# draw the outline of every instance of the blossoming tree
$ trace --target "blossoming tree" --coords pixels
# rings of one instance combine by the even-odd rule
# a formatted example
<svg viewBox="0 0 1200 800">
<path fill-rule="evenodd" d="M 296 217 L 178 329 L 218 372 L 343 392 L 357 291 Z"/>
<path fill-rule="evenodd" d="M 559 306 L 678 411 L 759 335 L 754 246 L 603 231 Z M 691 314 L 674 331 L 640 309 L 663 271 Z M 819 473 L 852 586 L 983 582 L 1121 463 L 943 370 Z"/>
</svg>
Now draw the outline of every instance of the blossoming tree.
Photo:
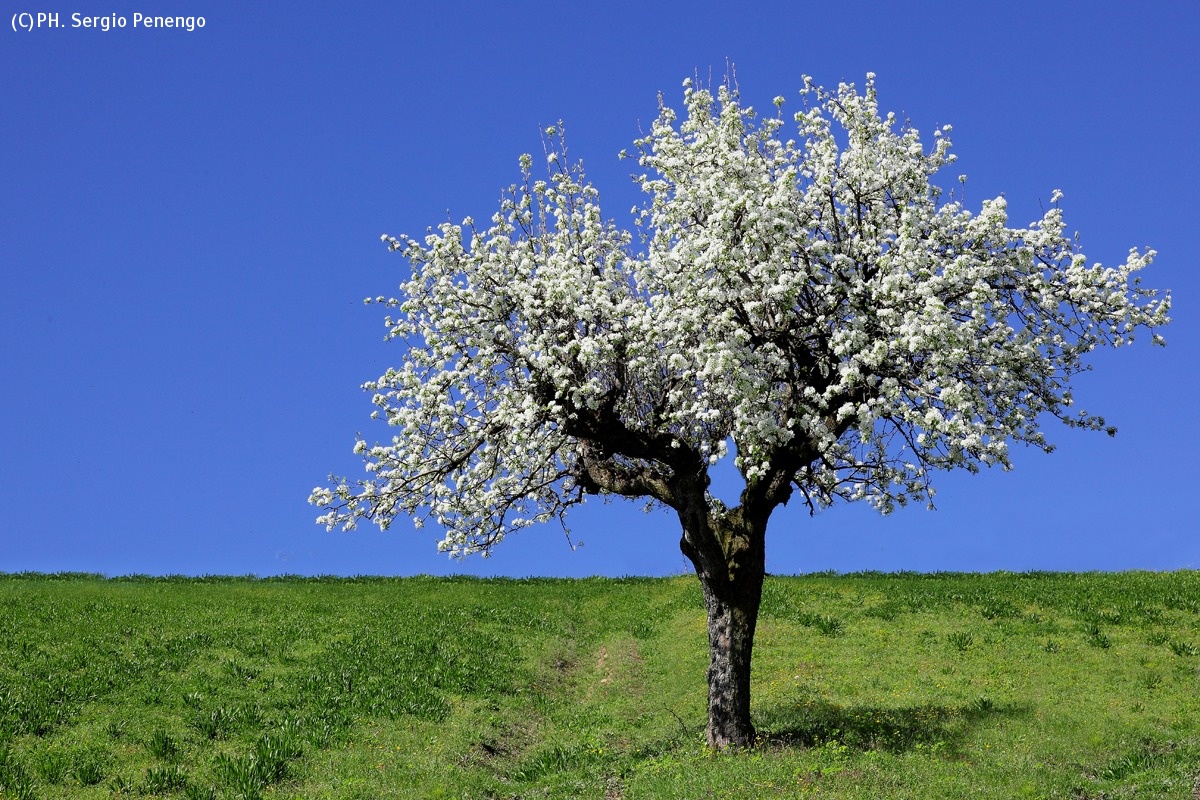
<svg viewBox="0 0 1200 800">
<path fill-rule="evenodd" d="M 398 299 L 377 298 L 399 314 L 387 320 L 391 336 L 408 347 L 399 366 L 364 386 L 395 435 L 387 444 L 356 443 L 370 477 L 313 490 L 329 528 L 367 519 L 386 529 L 401 514 L 445 527 L 442 548 L 455 556 L 488 551 L 517 529 L 557 518 L 592 494 L 647 498 L 675 510 L 682 528 L 680 546 L 699 576 L 707 613 L 710 649 L 707 741 L 715 748 L 752 745 L 749 666 L 764 574 L 764 539 L 772 510 L 796 497 L 815 510 L 841 500 L 865 500 L 884 512 L 913 500 L 930 501 L 935 471 L 995 464 L 1007 469 L 1012 441 L 1051 451 L 1040 427 L 1052 415 L 1071 427 L 1104 429 L 1103 418 L 1074 410 L 1069 383 L 1094 347 L 1129 343 L 1138 329 L 1165 325 L 1170 298 L 1139 287 L 1136 276 L 1155 253 L 1133 251 L 1119 268 L 1090 264 L 1066 235 L 1057 191 L 1045 216 L 1024 228 L 1010 228 L 1002 196 L 973 214 L 930 182 L 953 159 L 946 127 L 926 147 L 916 130 L 879 113 L 873 74 L 861 94 L 850 84 L 827 92 L 806 79 L 796 138 L 786 138 L 782 112 L 761 117 L 727 85 L 713 91 L 685 82 L 685 119 L 663 105 L 649 134 L 635 144 L 648 201 L 637 220 L 638 237 L 604 220 L 596 191 L 566 156 L 559 131 L 550 128 L 547 179 L 535 179 L 531 157 L 521 157 L 524 184 L 510 188 L 488 226 L 445 224 L 423 239 L 383 237 L 412 264 Z M 709 493 L 709 470 L 729 456 L 745 481 L 736 507 L 728 507 Z"/>
</svg>

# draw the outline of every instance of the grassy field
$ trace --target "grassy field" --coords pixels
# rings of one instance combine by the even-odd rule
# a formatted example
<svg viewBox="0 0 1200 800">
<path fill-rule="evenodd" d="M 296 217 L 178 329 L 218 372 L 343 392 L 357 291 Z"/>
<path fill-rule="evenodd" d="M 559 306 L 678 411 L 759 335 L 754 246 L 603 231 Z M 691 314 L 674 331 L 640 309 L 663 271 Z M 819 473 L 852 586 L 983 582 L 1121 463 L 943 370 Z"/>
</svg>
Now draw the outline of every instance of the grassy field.
<svg viewBox="0 0 1200 800">
<path fill-rule="evenodd" d="M 1200 572 L 1159 574 L 822 575 L 768 579 L 756 647 L 753 708 L 763 742 L 755 751 L 714 755 L 703 748 L 707 644 L 698 587 L 694 578 L 603 580 L 100 578 L 84 576 L 0 575 L 0 796 L 8 798 L 98 798 L 148 796 L 180 798 L 766 798 L 1200 798 Z"/>
</svg>

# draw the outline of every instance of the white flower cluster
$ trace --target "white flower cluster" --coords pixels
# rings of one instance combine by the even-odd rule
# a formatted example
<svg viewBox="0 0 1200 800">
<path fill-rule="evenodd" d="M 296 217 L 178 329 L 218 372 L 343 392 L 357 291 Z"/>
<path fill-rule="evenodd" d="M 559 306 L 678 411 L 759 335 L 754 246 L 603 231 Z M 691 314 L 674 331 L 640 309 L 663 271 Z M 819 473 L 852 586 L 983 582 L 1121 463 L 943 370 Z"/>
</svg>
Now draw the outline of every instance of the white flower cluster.
<svg viewBox="0 0 1200 800">
<path fill-rule="evenodd" d="M 1166 325 L 1170 298 L 1139 287 L 1135 275 L 1155 253 L 1132 251 L 1121 267 L 1090 265 L 1067 237 L 1058 203 L 1027 228 L 1010 228 L 1004 198 L 984 202 L 978 215 L 943 197 L 931 176 L 954 160 L 946 127 L 927 150 L 917 131 L 879 113 L 873 75 L 862 93 L 845 83 L 830 93 L 806 80 L 795 138 L 784 139 L 785 119 L 759 116 L 726 85 L 714 92 L 685 83 L 685 119 L 664 105 L 648 136 L 636 142 L 647 204 L 637 219 L 645 249 L 601 216 L 597 192 L 567 160 L 560 128 L 548 130 L 548 177 L 535 181 L 529 156 L 520 158 L 525 182 L 510 189 L 488 228 L 445 224 L 422 240 L 383 237 L 413 265 L 398 299 L 377 298 L 400 311 L 388 329 L 408 346 L 402 365 L 364 386 L 395 433 L 389 444 L 355 447 L 366 459 L 370 480 L 315 489 L 309 501 L 326 508 L 321 523 L 351 527 L 363 516 L 386 528 L 400 513 L 446 526 L 444 549 L 456 555 L 488 550 L 512 530 L 556 517 L 591 492 L 642 495 L 675 506 L 675 487 L 698 478 L 734 444 L 749 499 L 773 506 L 798 489 L 811 507 L 864 498 L 881 509 L 932 496 L 931 470 L 1008 463 L 1010 441 L 1050 449 L 1038 426 L 1046 412 L 1073 426 L 1104 428 L 1101 417 L 1070 413 L 1069 381 L 1095 346 L 1128 344 L 1137 329 Z"/>
</svg>

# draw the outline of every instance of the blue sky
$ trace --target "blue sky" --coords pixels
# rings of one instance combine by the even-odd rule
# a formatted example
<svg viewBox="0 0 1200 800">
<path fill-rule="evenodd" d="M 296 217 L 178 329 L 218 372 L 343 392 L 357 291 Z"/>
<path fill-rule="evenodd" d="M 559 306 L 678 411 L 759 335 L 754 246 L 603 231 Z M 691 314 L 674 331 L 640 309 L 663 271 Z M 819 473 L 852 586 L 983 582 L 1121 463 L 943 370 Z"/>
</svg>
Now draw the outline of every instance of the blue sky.
<svg viewBox="0 0 1200 800">
<path fill-rule="evenodd" d="M 386 438 L 359 386 L 401 357 L 398 343 L 384 344 L 380 309 L 363 307 L 362 298 L 394 291 L 406 264 L 378 241 L 381 234 L 417 233 L 448 218 L 491 216 L 502 188 L 518 179 L 518 154 L 540 148 L 539 129 L 561 118 L 610 215 L 624 223 L 637 194 L 618 155 L 656 115 L 658 92 L 678 107 L 685 76 L 722 76 L 732 61 L 744 97 L 765 108 L 776 94 L 795 102 L 805 73 L 827 86 L 877 72 L 881 104 L 925 131 L 950 123 L 959 161 L 944 183 L 966 172 L 968 205 L 1005 192 L 1014 224 L 1026 224 L 1060 187 L 1066 216 L 1090 258 L 1116 264 L 1133 245 L 1160 251 L 1145 282 L 1174 291 L 1167 349 L 1139 345 L 1098 356 L 1075 396 L 1121 429 L 1116 439 L 1051 427 L 1057 453 L 1015 452 L 1016 471 L 942 477 L 936 512 L 913 509 L 884 518 L 865 506 L 838 506 L 810 518 L 799 506 L 777 512 L 767 541 L 769 571 L 1200 568 L 1197 474 L 1196 198 L 1200 6 L 1190 3 L 776 3 L 591 3 L 429 4 L 182 2 L 39 3 L 28 10 L 58 13 L 62 28 L 17 32 L 5 17 L 0 40 L 0 572 L 80 570 L 106 573 L 619 575 L 682 572 L 675 518 L 628 503 L 588 503 L 572 519 L 576 551 L 552 524 L 514 536 L 489 560 L 449 561 L 435 552 L 437 532 L 398 522 L 390 532 L 325 533 L 305 498 L 330 473 L 361 475 L 354 434 Z M 133 29 L 133 14 L 203 15 L 203 29 Z M 72 13 L 125 17 L 125 29 L 72 28 Z"/>
</svg>

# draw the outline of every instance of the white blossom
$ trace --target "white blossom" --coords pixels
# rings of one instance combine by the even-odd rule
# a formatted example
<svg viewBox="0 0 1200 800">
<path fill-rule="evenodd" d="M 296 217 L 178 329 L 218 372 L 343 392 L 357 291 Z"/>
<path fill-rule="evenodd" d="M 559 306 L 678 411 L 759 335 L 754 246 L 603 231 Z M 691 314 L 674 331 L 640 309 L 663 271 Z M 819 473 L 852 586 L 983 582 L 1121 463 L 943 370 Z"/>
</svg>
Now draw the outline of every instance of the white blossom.
<svg viewBox="0 0 1200 800">
<path fill-rule="evenodd" d="M 1153 330 L 1168 322 L 1169 297 L 1141 288 L 1135 275 L 1154 259 L 1154 250 L 1132 250 L 1119 267 L 1092 265 L 1067 236 L 1057 189 L 1044 216 L 1024 228 L 1011 227 L 1004 197 L 986 200 L 974 214 L 932 183 L 941 168 L 954 162 L 948 125 L 935 132 L 931 147 L 892 114 L 879 115 L 874 75 L 861 92 L 846 83 L 829 92 L 804 79 L 804 109 L 787 120 L 757 116 L 728 85 L 709 90 L 685 81 L 682 114 L 665 105 L 636 148 L 645 203 L 636 216 L 639 238 L 602 217 L 598 193 L 563 153 L 560 130 L 546 129 L 560 149 L 547 153 L 547 178 L 534 180 L 529 155 L 519 159 L 524 181 L 506 195 L 487 229 L 445 223 L 421 238 L 383 236 L 383 242 L 406 257 L 413 271 L 395 299 L 375 299 L 400 310 L 387 332 L 405 348 L 401 364 L 365 386 L 395 435 L 365 452 L 370 478 L 313 490 L 310 501 L 326 510 L 319 522 L 348 528 L 364 516 L 384 528 L 401 515 L 446 526 L 442 549 L 456 555 L 488 550 L 515 530 L 561 516 L 589 492 L 641 495 L 672 505 L 671 482 L 693 469 L 699 475 L 733 451 L 746 484 L 743 502 L 780 503 L 796 490 L 814 510 L 838 500 L 865 499 L 883 511 L 932 496 L 936 469 L 1008 466 L 1010 442 L 1051 450 L 1039 427 L 1049 414 L 1076 428 L 1108 429 L 1102 417 L 1070 411 L 1069 382 L 1096 346 L 1127 344 L 1138 327 Z"/>
</svg>

